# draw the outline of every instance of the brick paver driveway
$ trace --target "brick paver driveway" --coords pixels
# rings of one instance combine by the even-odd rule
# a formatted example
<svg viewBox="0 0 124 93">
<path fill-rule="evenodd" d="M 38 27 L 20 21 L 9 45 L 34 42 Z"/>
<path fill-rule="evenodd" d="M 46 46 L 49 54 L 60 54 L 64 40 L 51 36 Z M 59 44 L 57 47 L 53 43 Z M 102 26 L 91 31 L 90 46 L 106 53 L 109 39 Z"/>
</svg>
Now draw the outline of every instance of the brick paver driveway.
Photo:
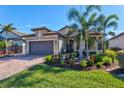
<svg viewBox="0 0 124 93">
<path fill-rule="evenodd" d="M 7 78 L 23 70 L 27 69 L 32 66 L 38 64 L 42 63 L 43 61 L 43 57 L 39 56 L 29 55 L 20 55 L 22 56 L 9 57 L 5 58 L 1 58 L 0 61 L 0 80 Z"/>
</svg>

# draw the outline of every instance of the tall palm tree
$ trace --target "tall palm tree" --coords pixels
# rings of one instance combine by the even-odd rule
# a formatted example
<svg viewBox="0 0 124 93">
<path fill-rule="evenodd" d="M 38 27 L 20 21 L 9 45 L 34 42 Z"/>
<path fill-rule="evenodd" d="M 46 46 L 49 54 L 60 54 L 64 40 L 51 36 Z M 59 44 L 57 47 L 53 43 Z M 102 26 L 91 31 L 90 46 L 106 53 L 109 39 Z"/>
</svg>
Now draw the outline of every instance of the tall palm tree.
<svg viewBox="0 0 124 93">
<path fill-rule="evenodd" d="M 0 27 L 2 30 L 3 33 L 5 30 L 5 36 L 6 48 L 6 53 L 8 56 L 8 51 L 9 53 L 8 48 L 8 33 L 11 32 L 17 28 L 14 28 L 12 23 L 5 25 L 0 25 Z"/>
<path fill-rule="evenodd" d="M 88 43 L 88 31 L 91 30 L 92 26 L 93 26 L 95 17 L 96 17 L 96 13 L 92 13 L 93 10 L 95 9 L 100 11 L 100 6 L 90 5 L 91 6 L 86 6 L 86 8 L 84 12 L 81 11 L 75 8 L 72 8 L 69 10 L 68 17 L 69 20 L 74 22 L 75 26 L 77 27 L 77 31 L 79 34 L 78 35 L 80 39 L 79 38 L 80 42 L 79 45 L 80 43 L 79 50 L 79 59 L 81 60 L 83 57 L 82 53 L 83 49 L 83 37 L 85 39 L 86 43 L 86 48 L 87 54 L 86 52 L 87 55 L 85 56 L 89 56 Z"/>
<path fill-rule="evenodd" d="M 105 46 L 105 42 L 107 34 L 108 34 L 107 31 L 108 28 L 113 28 L 115 30 L 118 26 L 117 20 L 119 19 L 117 15 L 115 14 L 111 14 L 113 15 L 106 16 L 102 14 L 97 18 L 96 24 L 98 25 L 98 29 L 101 31 L 103 31 L 102 45 L 102 50 L 104 55 L 105 53 L 105 48 L 106 50 Z"/>
</svg>

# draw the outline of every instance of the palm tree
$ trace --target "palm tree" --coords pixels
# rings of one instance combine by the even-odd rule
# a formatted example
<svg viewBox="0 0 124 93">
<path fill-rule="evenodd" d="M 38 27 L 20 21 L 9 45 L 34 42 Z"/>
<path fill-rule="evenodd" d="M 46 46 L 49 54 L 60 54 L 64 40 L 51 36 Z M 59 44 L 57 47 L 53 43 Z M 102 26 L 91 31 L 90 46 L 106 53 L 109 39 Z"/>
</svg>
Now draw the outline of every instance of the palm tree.
<svg viewBox="0 0 124 93">
<path fill-rule="evenodd" d="M 88 43 L 88 33 L 89 35 L 88 31 L 92 29 L 90 28 L 93 28 L 94 21 L 96 16 L 96 13 L 92 13 L 91 15 L 91 12 L 95 9 L 100 11 L 100 6 L 90 5 L 91 6 L 86 6 L 86 8 L 84 12 L 81 11 L 75 8 L 71 8 L 69 11 L 68 16 L 69 21 L 73 21 L 74 22 L 74 26 L 76 26 L 79 38 L 80 38 L 79 41 L 80 41 L 79 45 L 80 43 L 79 48 L 79 59 L 81 60 L 83 57 L 82 53 L 83 49 L 83 42 L 82 44 L 83 38 L 84 38 L 86 42 L 86 48 L 87 54 L 86 52 L 87 56 L 86 54 L 87 58 L 89 56 Z"/>
<path fill-rule="evenodd" d="M 117 15 L 113 14 L 108 16 L 106 16 L 102 14 L 97 18 L 96 24 L 98 25 L 98 29 L 101 31 L 103 31 L 102 45 L 102 50 L 104 55 L 105 53 L 105 48 L 106 50 L 105 45 L 105 40 L 107 39 L 105 39 L 107 35 L 107 32 L 106 32 L 108 28 L 113 28 L 115 30 L 116 29 L 118 25 L 117 20 L 119 19 Z"/>
<path fill-rule="evenodd" d="M 5 30 L 5 36 L 6 48 L 6 55 L 8 55 L 8 37 L 7 37 L 9 32 L 11 32 L 16 29 L 17 28 L 15 28 L 11 25 L 13 25 L 11 22 L 10 24 L 4 25 L 0 25 L 2 27 L 0 27 L 2 30 L 3 33 Z"/>
</svg>

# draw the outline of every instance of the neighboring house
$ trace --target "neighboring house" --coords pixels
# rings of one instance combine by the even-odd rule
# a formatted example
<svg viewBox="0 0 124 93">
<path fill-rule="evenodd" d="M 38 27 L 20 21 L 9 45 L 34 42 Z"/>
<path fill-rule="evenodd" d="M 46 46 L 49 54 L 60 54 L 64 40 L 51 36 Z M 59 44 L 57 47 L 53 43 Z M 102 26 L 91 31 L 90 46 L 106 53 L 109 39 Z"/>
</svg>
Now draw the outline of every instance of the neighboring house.
<svg viewBox="0 0 124 93">
<path fill-rule="evenodd" d="M 77 47 L 78 45 L 75 39 L 75 35 L 72 35 L 67 42 L 66 38 L 66 34 L 67 34 L 69 30 L 69 26 L 66 26 L 64 27 L 58 31 L 53 31 L 45 27 L 42 27 L 30 29 L 35 33 L 27 35 L 23 35 L 22 38 L 23 39 L 26 41 L 25 46 L 26 47 L 22 50 L 25 51 L 25 54 L 30 54 L 43 55 L 54 54 L 58 54 L 64 52 L 65 52 L 69 49 L 71 51 L 75 51 L 79 49 Z M 96 37 L 96 41 L 94 45 L 94 50 L 98 50 L 101 46 L 101 40 L 98 38 L 102 35 L 100 33 L 96 32 L 90 32 L 90 35 L 94 37 Z M 84 44 L 83 49 L 85 49 L 85 42 L 83 42 Z"/>
<path fill-rule="evenodd" d="M 0 37 L 0 41 L 3 40 L 5 39 L 1 36 Z"/>
<path fill-rule="evenodd" d="M 8 32 L 7 34 L 7 38 L 9 42 L 9 50 L 13 50 L 11 51 L 16 50 L 17 50 L 17 52 L 21 53 L 22 51 L 22 45 L 24 41 L 23 41 L 21 37 L 26 34 L 15 30 L 11 31 L 13 32 Z M 6 36 L 6 32 L 5 31 L 1 31 L 3 32 L 0 32 L 0 39 L 5 40 Z"/>
<path fill-rule="evenodd" d="M 124 49 L 124 32 L 120 33 L 121 34 L 114 36 L 116 37 L 113 37 L 108 40 L 109 42 L 109 48 L 119 48 Z"/>
</svg>

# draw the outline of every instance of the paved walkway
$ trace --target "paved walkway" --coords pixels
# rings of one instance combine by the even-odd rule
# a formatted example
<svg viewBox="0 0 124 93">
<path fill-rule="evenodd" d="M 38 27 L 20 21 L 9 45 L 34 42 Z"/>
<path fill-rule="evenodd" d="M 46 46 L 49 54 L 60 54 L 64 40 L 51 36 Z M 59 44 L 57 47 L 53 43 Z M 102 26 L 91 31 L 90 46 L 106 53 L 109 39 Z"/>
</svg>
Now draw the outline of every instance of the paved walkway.
<svg viewBox="0 0 124 93">
<path fill-rule="evenodd" d="M 20 55 L 22 56 L 9 57 L 5 58 L 1 58 L 0 61 L 0 80 L 7 78 L 21 71 L 29 68 L 34 65 L 39 64 L 43 62 L 43 57 L 39 56 L 30 55 L 24 56 L 26 55 Z"/>
</svg>

